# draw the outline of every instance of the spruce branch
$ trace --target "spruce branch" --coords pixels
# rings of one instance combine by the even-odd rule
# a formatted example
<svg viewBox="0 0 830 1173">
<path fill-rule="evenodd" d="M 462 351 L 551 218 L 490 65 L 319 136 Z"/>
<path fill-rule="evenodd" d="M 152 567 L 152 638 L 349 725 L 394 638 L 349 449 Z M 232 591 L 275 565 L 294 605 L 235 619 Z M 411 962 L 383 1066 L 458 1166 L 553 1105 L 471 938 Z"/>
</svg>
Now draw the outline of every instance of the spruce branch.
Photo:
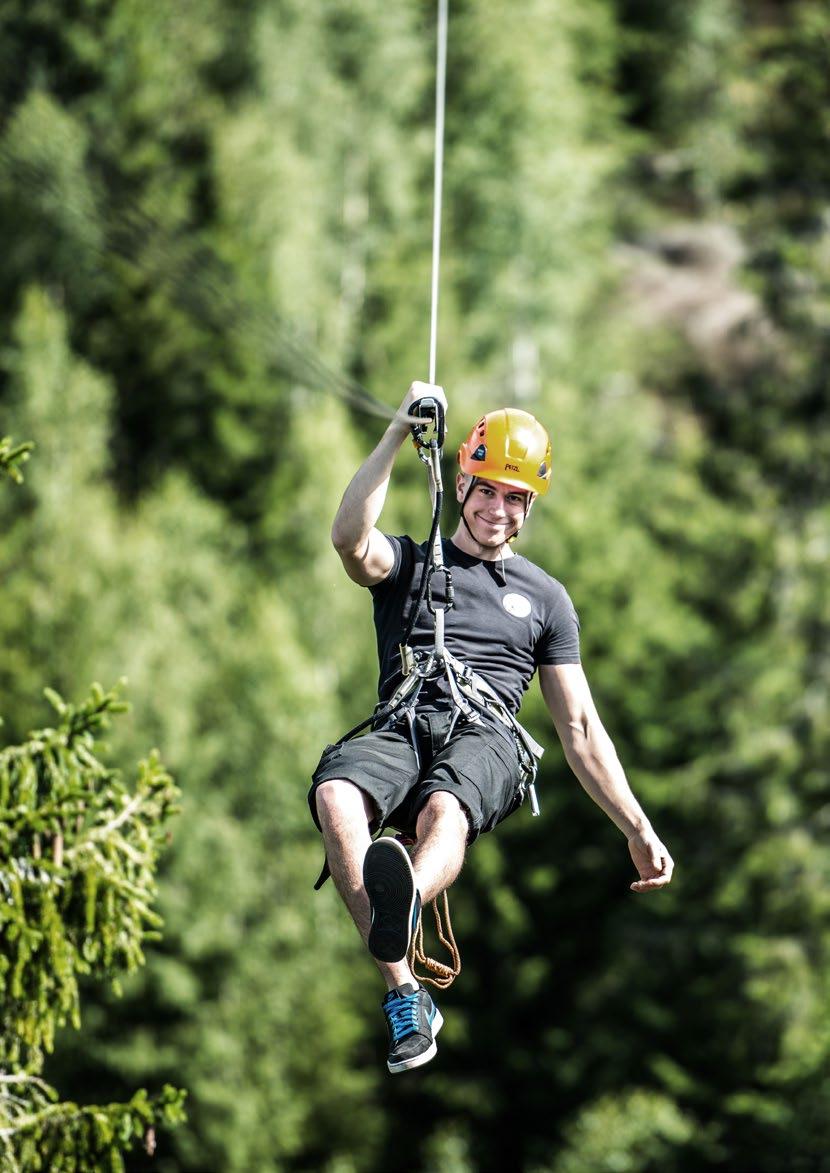
<svg viewBox="0 0 830 1173">
<path fill-rule="evenodd" d="M 78 979 L 90 973 L 116 984 L 119 976 L 143 964 L 143 943 L 157 932 L 161 921 L 153 907 L 156 895 L 155 868 L 167 838 L 166 823 L 177 810 L 178 790 L 155 752 L 139 764 L 135 780 L 130 787 L 98 755 L 94 734 L 105 728 L 111 715 L 126 708 L 117 690 L 106 691 L 96 684 L 82 703 L 74 706 L 50 690 L 47 695 L 59 718 L 55 727 L 33 731 L 23 744 L 0 750 L 0 990 L 6 1005 L 0 1037 L 0 1060 L 19 1062 L 28 1055 L 27 1068 L 37 1069 L 41 1053 L 52 1048 L 56 1026 L 79 1021 Z"/>
<path fill-rule="evenodd" d="M 0 1061 L 11 1070 L 0 1070 L 0 1165 L 9 1171 L 38 1170 L 60 1173 L 80 1168 L 124 1170 L 122 1153 L 140 1143 L 152 1154 L 157 1128 L 174 1126 L 184 1118 L 184 1092 L 167 1086 L 153 1098 L 141 1089 L 128 1103 L 81 1107 L 60 1097 L 40 1076 L 44 1053 L 53 1047 L 56 1027 L 67 1022 L 80 1026 L 79 977 L 93 973 L 117 986 L 120 973 L 133 971 L 143 963 L 143 943 L 158 936 L 161 919 L 155 910 L 157 858 L 167 840 L 166 822 L 177 810 L 178 790 L 155 752 L 140 762 L 131 787 L 101 759 L 96 737 L 114 715 L 127 709 L 116 688 L 107 692 L 96 683 L 83 703 L 73 706 L 52 690 L 45 692 L 59 719 L 54 727 L 33 731 L 22 744 L 0 750 L 0 995 L 5 1009 L 0 1035 Z"/>
<path fill-rule="evenodd" d="M 22 483 L 23 477 L 20 467 L 29 457 L 34 445 L 31 441 L 15 445 L 9 436 L 0 438 L 0 476 L 5 476 L 17 483 Z"/>
<path fill-rule="evenodd" d="M 39 1078 L 0 1075 L 0 1152 L 4 1159 L 3 1168 L 11 1170 L 42 1170 L 46 1173 L 84 1169 L 124 1170 L 122 1151 L 142 1144 L 149 1154 L 154 1147 L 156 1130 L 161 1126 L 173 1127 L 184 1119 L 184 1092 L 166 1085 L 158 1095 L 150 1096 L 142 1089 L 126 1104 L 82 1106 L 70 1101 L 59 1101 L 56 1091 Z M 23 1087 L 25 1096 L 14 1096 L 4 1084 Z"/>
</svg>

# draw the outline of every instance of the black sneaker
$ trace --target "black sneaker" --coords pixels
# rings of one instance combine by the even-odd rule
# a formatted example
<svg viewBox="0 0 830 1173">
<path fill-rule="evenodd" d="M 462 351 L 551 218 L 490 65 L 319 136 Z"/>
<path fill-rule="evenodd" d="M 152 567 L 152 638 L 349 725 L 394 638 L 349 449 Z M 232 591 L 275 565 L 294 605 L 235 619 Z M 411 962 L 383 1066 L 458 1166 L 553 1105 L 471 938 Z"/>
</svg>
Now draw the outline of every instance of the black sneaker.
<svg viewBox="0 0 830 1173">
<path fill-rule="evenodd" d="M 383 837 L 370 844 L 365 856 L 363 867 L 363 881 L 370 903 L 372 917 L 368 941 L 369 952 L 378 960 L 389 963 L 402 961 L 407 955 L 412 936 L 417 925 L 421 901 L 416 887 L 414 871 L 407 852 L 403 846 L 393 838 Z"/>
<path fill-rule="evenodd" d="M 389 991 L 383 1000 L 382 1007 L 387 1020 L 390 1039 L 387 1065 L 390 1073 L 395 1074 L 423 1065 L 432 1059 L 438 1050 L 435 1037 L 443 1024 L 443 1017 L 425 988 L 406 984 Z"/>
</svg>

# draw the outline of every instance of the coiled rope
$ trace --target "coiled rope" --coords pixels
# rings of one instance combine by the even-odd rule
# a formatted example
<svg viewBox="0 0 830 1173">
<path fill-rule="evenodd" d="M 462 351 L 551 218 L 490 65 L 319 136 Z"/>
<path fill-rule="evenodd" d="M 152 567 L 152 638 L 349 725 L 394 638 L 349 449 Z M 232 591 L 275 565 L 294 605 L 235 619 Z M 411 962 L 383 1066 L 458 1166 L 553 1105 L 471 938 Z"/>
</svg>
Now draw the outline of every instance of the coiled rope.
<svg viewBox="0 0 830 1173">
<path fill-rule="evenodd" d="M 454 937 L 449 910 L 448 893 L 445 891 L 432 902 L 438 939 L 450 954 L 451 965 L 447 966 L 425 954 L 423 940 L 423 919 L 420 915 L 412 941 L 408 960 L 413 976 L 421 983 L 428 983 L 439 989 L 447 989 L 461 972 L 461 962 L 460 953 Z M 418 966 L 424 967 L 428 972 L 418 972 Z M 439 899 L 443 907 L 443 916 L 439 904 Z"/>
</svg>

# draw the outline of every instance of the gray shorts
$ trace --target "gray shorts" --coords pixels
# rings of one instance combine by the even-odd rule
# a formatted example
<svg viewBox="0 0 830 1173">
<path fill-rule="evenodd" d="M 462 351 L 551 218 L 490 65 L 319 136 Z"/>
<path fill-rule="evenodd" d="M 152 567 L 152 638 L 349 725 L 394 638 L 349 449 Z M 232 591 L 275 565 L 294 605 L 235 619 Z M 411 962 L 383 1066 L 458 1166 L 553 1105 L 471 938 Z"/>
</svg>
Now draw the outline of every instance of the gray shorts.
<svg viewBox="0 0 830 1173">
<path fill-rule="evenodd" d="M 517 751 L 509 732 L 490 725 L 457 724 L 449 741 L 442 743 L 450 718 L 449 712 L 419 714 L 416 719 L 421 769 L 406 731 L 371 732 L 344 743 L 327 746 L 314 773 L 308 798 L 312 816 L 319 830 L 315 791 L 322 782 L 338 779 L 349 780 L 372 799 L 378 812 L 371 829 L 386 825 L 414 838 L 417 816 L 430 794 L 441 790 L 455 795 L 468 817 L 470 843 L 481 833 L 491 830 L 519 806 L 523 798 L 522 775 Z"/>
</svg>

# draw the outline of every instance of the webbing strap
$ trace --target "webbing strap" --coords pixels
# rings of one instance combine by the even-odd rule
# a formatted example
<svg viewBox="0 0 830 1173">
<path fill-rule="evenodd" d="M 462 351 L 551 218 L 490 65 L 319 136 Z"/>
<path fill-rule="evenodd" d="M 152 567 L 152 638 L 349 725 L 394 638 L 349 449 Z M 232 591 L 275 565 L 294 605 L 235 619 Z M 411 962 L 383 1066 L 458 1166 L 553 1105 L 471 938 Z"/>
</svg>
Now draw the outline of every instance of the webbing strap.
<svg viewBox="0 0 830 1173">
<path fill-rule="evenodd" d="M 339 738 L 336 744 L 341 744 L 351 739 L 366 728 L 371 725 L 375 728 L 381 728 L 386 724 L 387 720 L 395 714 L 406 701 L 411 706 L 416 699 L 424 680 L 425 676 L 417 672 L 406 675 L 389 700 L 384 705 L 376 707 L 372 714 Z"/>
<path fill-rule="evenodd" d="M 450 655 L 445 648 L 443 659 L 444 668 L 454 705 L 465 717 L 471 724 L 481 724 L 481 719 L 478 714 L 466 700 L 459 687 L 458 679 L 450 664 Z"/>
<path fill-rule="evenodd" d="M 457 674 L 459 685 L 470 699 L 498 717 L 502 722 L 512 728 L 530 755 L 538 762 L 543 755 L 544 749 L 519 722 L 495 691 L 483 677 L 459 661 L 450 652 L 445 652 L 445 659 L 449 668 Z"/>
</svg>

